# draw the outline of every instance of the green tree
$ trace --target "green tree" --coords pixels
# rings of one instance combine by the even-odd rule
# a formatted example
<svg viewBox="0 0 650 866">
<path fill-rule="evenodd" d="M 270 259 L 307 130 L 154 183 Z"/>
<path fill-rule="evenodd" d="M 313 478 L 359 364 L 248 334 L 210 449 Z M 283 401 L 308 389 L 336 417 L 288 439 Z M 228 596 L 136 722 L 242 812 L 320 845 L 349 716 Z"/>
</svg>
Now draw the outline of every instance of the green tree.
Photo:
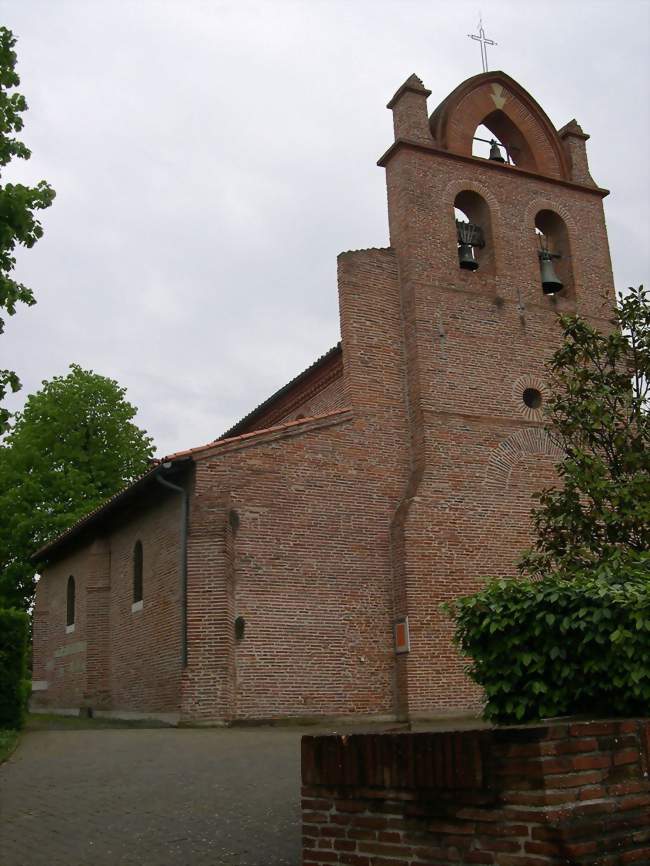
<svg viewBox="0 0 650 866">
<path fill-rule="evenodd" d="M 547 406 L 548 431 L 561 448 L 565 459 L 558 465 L 559 486 L 543 490 L 533 516 L 536 538 L 534 549 L 522 559 L 521 569 L 524 573 L 543 576 L 553 572 L 572 573 L 611 561 L 616 571 L 628 557 L 635 559 L 650 548 L 650 418 L 647 405 L 650 382 L 650 306 L 647 292 L 642 286 L 621 296 L 608 333 L 599 332 L 580 317 L 561 317 L 564 341 L 548 366 L 550 394 Z"/>
<path fill-rule="evenodd" d="M 145 471 L 153 455 L 152 439 L 132 422 L 137 410 L 125 399 L 125 391 L 115 381 L 72 364 L 68 375 L 45 381 L 41 390 L 28 398 L 23 411 L 17 414 L 13 427 L 0 448 L 0 605 L 28 608 L 33 597 L 35 568 L 29 557 L 41 546 Z"/>
<path fill-rule="evenodd" d="M 40 181 L 34 188 L 19 184 L 0 184 L 0 334 L 4 329 L 3 312 L 9 315 L 15 315 L 17 303 L 32 305 L 36 302 L 32 290 L 10 276 L 16 264 L 14 253 L 17 244 L 31 248 L 43 234 L 42 226 L 35 216 L 36 211 L 50 207 L 56 192 L 44 181 Z M 21 115 L 28 109 L 25 99 L 19 92 L 11 92 L 21 81 L 15 70 L 17 55 L 13 49 L 16 41 L 11 31 L 4 27 L 0 27 L 0 167 L 4 167 L 15 157 L 28 160 L 32 152 L 14 135 L 24 127 Z M 18 391 L 21 385 L 15 371 L 0 368 L 0 403 L 9 391 Z M 0 433 L 7 428 L 9 413 L 0 406 Z"/>
</svg>

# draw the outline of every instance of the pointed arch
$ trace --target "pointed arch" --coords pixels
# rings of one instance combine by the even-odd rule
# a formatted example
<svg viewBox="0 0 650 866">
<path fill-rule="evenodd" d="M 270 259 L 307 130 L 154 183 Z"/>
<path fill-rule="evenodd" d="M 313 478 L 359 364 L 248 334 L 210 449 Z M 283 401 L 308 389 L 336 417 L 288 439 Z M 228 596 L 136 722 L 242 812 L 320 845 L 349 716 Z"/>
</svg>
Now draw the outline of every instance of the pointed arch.
<svg viewBox="0 0 650 866">
<path fill-rule="evenodd" d="M 482 119 L 481 123 L 501 142 L 507 147 L 508 153 L 514 164 L 530 171 L 539 171 L 536 157 L 527 140 L 517 125 L 506 112 L 501 109 L 496 109 Z"/>
<path fill-rule="evenodd" d="M 479 124 L 485 124 L 503 143 L 512 147 L 519 167 L 548 176 L 569 180 L 570 174 L 567 158 L 557 131 L 542 108 L 518 83 L 501 71 L 481 73 L 460 84 L 436 109 L 430 119 L 431 130 L 438 146 L 455 153 L 471 156 L 473 135 Z"/>
</svg>

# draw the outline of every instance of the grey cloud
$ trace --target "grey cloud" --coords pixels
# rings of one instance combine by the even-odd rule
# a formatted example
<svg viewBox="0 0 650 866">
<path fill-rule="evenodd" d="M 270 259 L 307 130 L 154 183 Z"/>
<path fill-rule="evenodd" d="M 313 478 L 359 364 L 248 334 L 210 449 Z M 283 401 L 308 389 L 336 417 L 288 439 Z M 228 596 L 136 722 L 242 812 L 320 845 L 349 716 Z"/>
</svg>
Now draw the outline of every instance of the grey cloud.
<svg viewBox="0 0 650 866">
<path fill-rule="evenodd" d="M 412 71 L 432 90 L 430 109 L 461 81 L 481 70 L 477 47 L 465 36 L 476 24 L 475 3 L 417 2 L 198 2 L 125 2 L 1 2 L 2 20 L 17 34 L 21 89 L 30 102 L 24 137 L 35 153 L 30 163 L 7 170 L 5 179 L 34 181 L 46 176 L 59 195 L 44 219 L 46 237 L 19 257 L 19 276 L 35 290 L 39 304 L 10 320 L 0 351 L 20 372 L 25 388 L 12 404 L 17 409 L 28 392 L 75 361 L 119 380 L 140 410 L 139 418 L 164 454 L 211 440 L 337 341 L 336 253 L 344 249 L 388 244 L 383 172 L 374 164 L 393 139 L 387 100 Z M 599 3 L 492 2 L 483 8 L 487 30 L 500 44 L 490 52 L 491 68 L 502 68 L 529 89 L 559 127 L 575 116 L 592 138 L 588 144 L 593 177 L 613 192 L 605 202 L 617 285 L 648 282 L 648 3 Z"/>
</svg>

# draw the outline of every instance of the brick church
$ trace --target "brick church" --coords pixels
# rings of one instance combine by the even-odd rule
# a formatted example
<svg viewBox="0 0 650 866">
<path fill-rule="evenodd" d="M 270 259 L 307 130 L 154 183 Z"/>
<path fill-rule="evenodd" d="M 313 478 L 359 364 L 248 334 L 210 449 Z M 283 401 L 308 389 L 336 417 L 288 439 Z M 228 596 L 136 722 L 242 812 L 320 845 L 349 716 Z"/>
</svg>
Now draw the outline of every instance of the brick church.
<svg viewBox="0 0 650 866">
<path fill-rule="evenodd" d="M 544 363 L 559 342 L 558 313 L 576 311 L 598 325 L 615 295 L 600 189 L 589 176 L 584 133 L 574 119 L 558 131 L 532 96 L 503 72 L 487 72 L 463 81 L 429 116 L 426 87 L 412 74 L 387 104 L 393 113 L 395 140 L 378 162 L 386 171 L 390 239 L 388 247 L 343 252 L 338 261 L 341 342 L 212 443 L 171 455 L 35 554 L 42 566 L 34 617 L 34 707 L 201 722 L 351 716 L 382 720 L 479 712 L 482 696 L 471 684 L 451 643 L 452 625 L 440 604 L 477 589 L 488 575 L 513 575 L 519 553 L 530 544 L 531 493 L 552 482 L 558 455 L 543 429 Z M 489 130 L 488 156 L 473 155 L 478 128 Z"/>
</svg>

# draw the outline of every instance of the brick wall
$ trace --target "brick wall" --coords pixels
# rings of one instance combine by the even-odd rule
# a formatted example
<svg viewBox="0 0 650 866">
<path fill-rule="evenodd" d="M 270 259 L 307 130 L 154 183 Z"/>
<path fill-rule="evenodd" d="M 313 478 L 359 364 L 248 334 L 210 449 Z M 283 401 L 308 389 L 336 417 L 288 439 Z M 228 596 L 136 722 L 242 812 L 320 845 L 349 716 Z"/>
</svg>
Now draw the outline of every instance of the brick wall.
<svg viewBox="0 0 650 866">
<path fill-rule="evenodd" d="M 115 525 L 113 530 L 88 541 L 62 559 L 46 567 L 38 583 L 34 635 L 34 680 L 37 684 L 31 702 L 35 709 L 80 709 L 179 714 L 181 695 L 180 621 L 179 530 L 179 499 L 161 489 L 155 490 L 148 506 Z M 143 542 L 143 609 L 133 611 L 133 548 L 137 539 Z M 76 611 L 74 631 L 66 630 L 66 583 L 69 575 L 73 575 L 76 583 Z"/>
<path fill-rule="evenodd" d="M 564 723 L 547 726 L 447 733 L 302 737 L 303 866 L 468 866 L 472 864 L 503 866 L 597 866 L 650 863 L 650 781 L 648 773 L 650 721 L 629 721 Z"/>
<path fill-rule="evenodd" d="M 88 645 L 86 591 L 92 553 L 90 546 L 73 553 L 68 557 L 52 566 L 39 580 L 36 591 L 36 611 L 34 621 L 34 659 L 33 680 L 38 690 L 33 693 L 32 707 L 55 707 L 65 709 L 77 709 L 85 705 L 87 650 Z M 67 629 L 66 605 L 68 577 L 74 576 L 76 601 L 74 629 Z"/>
<path fill-rule="evenodd" d="M 180 496 L 160 488 L 149 507 L 134 514 L 128 522 L 117 527 L 110 535 L 110 638 L 110 678 L 111 708 L 154 713 L 180 713 L 181 649 L 181 592 L 179 563 Z M 133 549 L 138 538 L 143 542 L 143 609 L 133 611 Z"/>
</svg>

